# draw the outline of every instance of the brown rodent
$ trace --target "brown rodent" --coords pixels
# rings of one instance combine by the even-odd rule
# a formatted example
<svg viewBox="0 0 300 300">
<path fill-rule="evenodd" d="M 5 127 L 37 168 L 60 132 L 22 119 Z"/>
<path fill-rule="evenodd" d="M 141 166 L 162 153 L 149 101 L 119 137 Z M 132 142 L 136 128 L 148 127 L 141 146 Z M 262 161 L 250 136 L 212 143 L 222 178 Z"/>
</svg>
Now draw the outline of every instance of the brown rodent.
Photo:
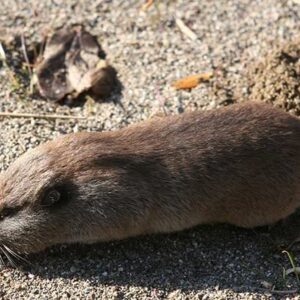
<svg viewBox="0 0 300 300">
<path fill-rule="evenodd" d="M 293 116 L 264 104 L 246 103 L 206 112 L 187 113 L 143 122 L 118 131 L 98 133 L 80 133 L 65 135 L 27 152 L 13 163 L 2 175 L 0 183 L 0 247 L 6 246 L 17 252 L 36 252 L 54 244 L 76 242 L 87 243 L 120 239 L 142 234 L 177 231 L 202 223 L 224 222 L 244 227 L 252 227 L 273 223 L 293 213 L 300 204 L 300 121 Z"/>
</svg>

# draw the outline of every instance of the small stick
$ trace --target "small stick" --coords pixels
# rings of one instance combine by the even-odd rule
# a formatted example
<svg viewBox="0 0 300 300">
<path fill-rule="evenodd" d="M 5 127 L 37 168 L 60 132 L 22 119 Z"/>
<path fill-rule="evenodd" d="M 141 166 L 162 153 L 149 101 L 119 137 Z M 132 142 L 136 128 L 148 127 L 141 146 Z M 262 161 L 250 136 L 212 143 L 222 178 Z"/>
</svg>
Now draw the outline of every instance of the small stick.
<svg viewBox="0 0 300 300">
<path fill-rule="evenodd" d="M 261 291 L 268 292 L 272 294 L 284 295 L 287 294 L 294 294 L 299 292 L 299 289 L 285 290 L 279 290 L 267 289 L 259 288 L 255 288 L 256 290 Z"/>
<path fill-rule="evenodd" d="M 24 34 L 22 34 L 21 37 L 22 49 L 23 53 L 27 66 L 28 71 L 30 75 L 30 77 L 32 76 L 32 72 L 30 66 L 31 66 L 27 53 L 25 42 Z"/>
<path fill-rule="evenodd" d="M 81 120 L 83 119 L 87 119 L 86 117 L 76 116 L 58 115 L 45 115 L 26 113 L 0 112 L 0 117 L 4 117 L 27 118 L 36 118 L 55 119 L 77 119 Z"/>
<path fill-rule="evenodd" d="M 2 61 L 6 62 L 6 55 L 2 45 L 0 41 L 0 60 L 4 60 Z"/>
<path fill-rule="evenodd" d="M 168 114 L 168 113 L 165 106 L 166 102 L 166 101 L 165 97 L 162 96 L 159 90 L 158 85 L 156 88 L 158 103 L 159 101 L 159 108 L 161 108 L 162 109 L 165 116 L 169 115 Z"/>
<path fill-rule="evenodd" d="M 291 249 L 294 245 L 300 242 L 300 238 L 297 238 L 289 244 L 287 248 L 287 249 Z"/>
<path fill-rule="evenodd" d="M 188 27 L 187 27 L 181 19 L 177 18 L 175 18 L 176 25 L 177 25 L 182 32 L 183 33 L 188 36 L 191 40 L 197 40 L 198 38 L 196 34 Z"/>
</svg>

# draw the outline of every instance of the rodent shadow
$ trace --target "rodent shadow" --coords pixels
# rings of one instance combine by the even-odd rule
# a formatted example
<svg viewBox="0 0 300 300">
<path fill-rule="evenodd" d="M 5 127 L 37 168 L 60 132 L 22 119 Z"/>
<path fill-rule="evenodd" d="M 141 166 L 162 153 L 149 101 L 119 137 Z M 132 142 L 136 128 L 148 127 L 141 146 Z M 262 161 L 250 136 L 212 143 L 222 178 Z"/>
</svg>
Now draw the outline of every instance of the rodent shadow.
<svg viewBox="0 0 300 300">
<path fill-rule="evenodd" d="M 273 234 L 277 235 L 284 227 L 281 223 L 271 228 L 264 227 L 254 230 L 243 229 L 227 225 L 203 225 L 179 233 L 138 237 L 122 241 L 92 245 L 77 245 L 54 247 L 47 251 L 31 257 L 32 266 L 24 266 L 24 270 L 44 278 L 52 279 L 57 277 L 87 280 L 96 286 L 100 284 L 113 285 L 129 285 L 172 290 L 178 289 L 192 291 L 210 287 L 217 287 L 223 289 L 230 288 L 239 292 L 252 291 L 260 292 L 262 281 L 271 281 L 277 288 L 285 288 L 282 279 L 282 265 L 290 266 L 273 238 Z"/>
</svg>

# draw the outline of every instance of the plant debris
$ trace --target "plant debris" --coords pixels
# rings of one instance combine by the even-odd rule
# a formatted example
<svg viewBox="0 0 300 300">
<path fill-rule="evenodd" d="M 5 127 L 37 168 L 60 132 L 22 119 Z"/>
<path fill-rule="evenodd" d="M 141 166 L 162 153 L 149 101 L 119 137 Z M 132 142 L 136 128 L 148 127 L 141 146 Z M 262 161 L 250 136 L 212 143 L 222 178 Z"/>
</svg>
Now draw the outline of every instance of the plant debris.
<svg viewBox="0 0 300 300">
<path fill-rule="evenodd" d="M 213 76 L 213 72 L 208 72 L 204 73 L 196 74 L 185 77 L 182 78 L 173 82 L 172 85 L 174 87 L 177 89 L 189 89 L 194 88 L 201 82 L 207 81 L 208 80 Z"/>
<path fill-rule="evenodd" d="M 105 59 L 105 55 L 96 38 L 84 29 L 82 25 L 77 25 L 56 30 L 52 35 L 47 38 L 41 61 L 37 64 L 36 69 L 38 90 L 43 97 L 56 101 L 63 100 L 67 95 L 69 99 L 74 99 L 84 92 L 87 92 L 96 97 L 107 97 L 116 85 L 116 72 L 114 68 L 110 66 Z"/>
</svg>

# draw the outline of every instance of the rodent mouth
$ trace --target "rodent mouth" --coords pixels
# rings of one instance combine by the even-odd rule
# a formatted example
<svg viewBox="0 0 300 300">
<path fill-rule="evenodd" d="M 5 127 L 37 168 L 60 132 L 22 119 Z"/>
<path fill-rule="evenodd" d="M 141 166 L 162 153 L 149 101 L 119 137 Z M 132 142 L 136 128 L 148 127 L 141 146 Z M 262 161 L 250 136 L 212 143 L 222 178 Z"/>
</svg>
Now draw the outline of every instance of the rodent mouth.
<svg viewBox="0 0 300 300">
<path fill-rule="evenodd" d="M 6 239 L 0 239 L 0 265 L 11 265 L 12 267 L 16 267 L 23 264 L 31 264 L 26 258 L 31 254 L 43 251 L 43 250 L 51 245 L 48 239 L 48 243 L 43 240 L 36 237 L 35 239 L 22 238 L 17 239 L 12 240 Z"/>
</svg>

